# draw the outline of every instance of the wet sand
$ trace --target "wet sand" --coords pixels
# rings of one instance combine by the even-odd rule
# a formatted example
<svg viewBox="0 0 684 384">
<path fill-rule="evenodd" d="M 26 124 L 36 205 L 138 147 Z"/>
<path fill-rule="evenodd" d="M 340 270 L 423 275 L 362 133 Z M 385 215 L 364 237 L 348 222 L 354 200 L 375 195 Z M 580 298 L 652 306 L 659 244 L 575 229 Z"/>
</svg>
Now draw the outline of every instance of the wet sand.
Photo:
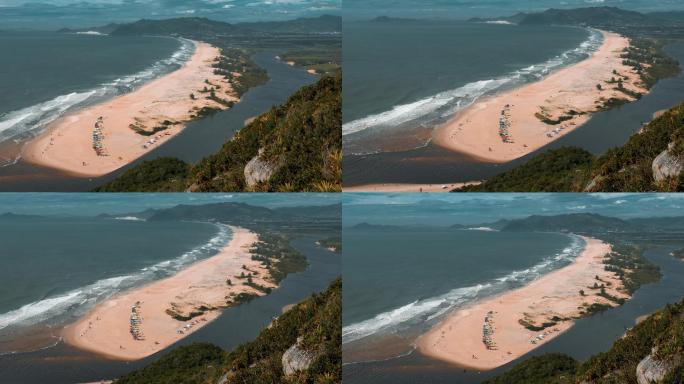
<svg viewBox="0 0 684 384">
<path fill-rule="evenodd" d="M 400 183 L 389 183 L 367 184 L 347 187 L 343 187 L 343 192 L 383 192 L 387 193 L 402 192 L 449 192 L 457 188 L 460 188 L 469 185 L 477 185 L 481 183 L 480 181 L 470 181 L 472 182 L 448 183 L 422 184 Z"/>
</svg>

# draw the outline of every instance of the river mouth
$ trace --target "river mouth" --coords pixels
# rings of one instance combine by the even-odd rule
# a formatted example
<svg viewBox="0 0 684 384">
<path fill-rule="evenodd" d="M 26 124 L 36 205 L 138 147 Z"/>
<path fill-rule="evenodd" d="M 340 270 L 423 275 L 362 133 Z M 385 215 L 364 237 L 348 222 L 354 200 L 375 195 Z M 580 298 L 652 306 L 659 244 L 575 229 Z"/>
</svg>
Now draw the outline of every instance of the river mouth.
<svg viewBox="0 0 684 384">
<path fill-rule="evenodd" d="M 469 182 L 475 180 L 485 180 L 525 163 L 535 156 L 548 150 L 568 146 L 580 147 L 596 155 L 603 153 L 613 147 L 622 145 L 646 123 L 652 120 L 654 113 L 678 105 L 684 98 L 684 72 L 680 72 L 677 76 L 660 80 L 648 93 L 638 100 L 603 112 L 595 113 L 589 121 L 576 129 L 536 151 L 515 160 L 505 163 L 485 163 L 465 154 L 448 150 L 431 143 L 419 148 L 397 151 L 369 154 L 346 154 L 343 159 L 344 179 L 344 186 L 349 187 L 367 184 L 386 183 L 417 183 L 428 184 Z M 673 43 L 665 46 L 665 52 L 680 62 L 684 63 L 684 43 Z"/>
<path fill-rule="evenodd" d="M 236 132 L 244 126 L 246 120 L 265 112 L 274 105 L 280 104 L 300 88 L 316 81 L 318 76 L 312 76 L 303 69 L 291 66 L 277 59 L 275 52 L 260 52 L 251 57 L 257 65 L 267 71 L 269 78 L 267 83 L 250 89 L 242 96 L 241 101 L 232 108 L 217 113 L 200 120 L 190 122 L 183 131 L 161 146 L 153 150 L 127 165 L 105 176 L 94 178 L 87 178 L 72 176 L 55 170 L 34 165 L 12 157 L 6 166 L 0 168 L 0 191 L 32 191 L 36 192 L 51 191 L 69 192 L 76 191 L 89 191 L 112 180 L 127 170 L 147 160 L 151 160 L 161 157 L 176 157 L 192 163 L 218 151 L 226 140 L 230 140 Z"/>
</svg>

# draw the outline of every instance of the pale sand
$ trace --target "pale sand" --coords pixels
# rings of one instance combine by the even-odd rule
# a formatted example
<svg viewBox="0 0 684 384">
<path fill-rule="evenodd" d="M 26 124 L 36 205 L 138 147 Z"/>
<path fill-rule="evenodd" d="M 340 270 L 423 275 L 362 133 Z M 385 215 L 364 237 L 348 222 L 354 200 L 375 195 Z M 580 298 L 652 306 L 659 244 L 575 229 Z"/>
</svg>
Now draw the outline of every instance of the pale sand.
<svg viewBox="0 0 684 384">
<path fill-rule="evenodd" d="M 612 77 L 618 78 L 612 70 L 629 79 L 623 81 L 624 88 L 641 93 L 648 92 L 641 83 L 640 76 L 630 67 L 622 64 L 622 60 L 619 56 L 629 44 L 628 39 L 613 33 L 602 32 L 604 37 L 603 45 L 590 57 L 576 64 L 559 70 L 539 81 L 477 101 L 473 105 L 458 113 L 452 121 L 436 129 L 433 135 L 433 142 L 445 148 L 468 154 L 482 161 L 501 163 L 510 161 L 532 152 L 570 132 L 588 121 L 592 113 L 598 111 L 605 101 L 611 98 L 633 100 L 633 98 L 616 89 L 616 83 L 608 83 Z M 506 104 L 510 105 L 509 118 L 510 126 L 508 130 L 512 137 L 513 143 L 505 143 L 499 135 L 499 121 L 502 111 Z M 555 125 L 543 123 L 535 114 L 541 113 L 554 120 L 572 110 L 582 114 Z M 555 128 L 563 128 L 558 133 L 554 133 Z M 602 90 L 597 90 L 597 84 L 601 84 Z"/>
<path fill-rule="evenodd" d="M 449 192 L 454 189 L 469 185 L 477 185 L 481 183 L 480 181 L 472 181 L 463 183 L 425 184 L 392 183 L 367 184 L 349 187 L 343 187 L 343 192 L 412 192 Z"/>
<path fill-rule="evenodd" d="M 203 107 L 227 108 L 226 106 L 206 98 L 211 93 L 201 93 L 204 87 L 220 87 L 215 91 L 216 97 L 237 102 L 230 84 L 223 76 L 214 74 L 212 66 L 220 56 L 220 50 L 204 42 L 194 42 L 196 49 L 191 59 L 180 69 L 147 83 L 133 92 L 119 96 L 100 104 L 67 115 L 52 123 L 42 134 L 25 145 L 22 151 L 22 158 L 31 163 L 64 171 L 74 175 L 88 177 L 104 175 L 120 168 L 161 145 L 182 131 L 188 121 L 192 120 L 191 116 Z M 93 148 L 93 130 L 99 116 L 103 117 L 103 146 L 108 156 L 98 156 Z M 136 124 L 149 132 L 166 120 L 174 123 L 171 127 L 152 136 L 143 136 L 132 130 L 129 125 Z M 194 101 L 190 97 L 191 92 L 197 97 Z M 156 141 L 152 144 L 148 143 L 152 139 Z"/>
<path fill-rule="evenodd" d="M 538 326 L 556 316 L 563 318 L 573 318 L 581 316 L 579 307 L 594 303 L 615 304 L 602 297 L 596 295 L 600 290 L 590 289 L 596 281 L 595 276 L 599 276 L 603 281 L 612 285 L 606 287 L 606 292 L 614 296 L 628 298 L 627 294 L 623 292 L 622 283 L 614 273 L 605 271 L 603 257 L 611 251 L 610 245 L 596 239 L 584 238 L 587 243 L 586 247 L 572 264 L 545 275 L 523 287 L 476 303 L 451 315 L 417 340 L 417 346 L 422 353 L 432 357 L 476 370 L 489 370 L 508 363 L 554 338 L 570 328 L 575 322 L 571 319 L 561 321 L 543 331 L 531 331 L 520 324 L 519 320 L 523 319 Z M 489 311 L 493 311 L 494 333 L 491 340 L 497 345 L 498 350 L 488 350 L 483 342 L 483 327 L 485 317 Z M 547 334 L 535 344 L 529 342 L 542 334 Z M 586 296 L 580 296 L 579 290 L 584 290 Z"/>
<path fill-rule="evenodd" d="M 253 244 L 258 241 L 257 235 L 243 228 L 231 227 L 234 237 L 217 255 L 193 264 L 172 276 L 118 295 L 100 304 L 73 324 L 65 328 L 63 332 L 64 340 L 71 345 L 116 359 L 127 360 L 141 359 L 165 348 L 217 318 L 220 314 L 220 309 L 229 306 L 228 302 L 234 294 L 245 292 L 263 295 L 263 293 L 243 284 L 247 280 L 238 278 L 243 266 L 258 274 L 253 279 L 254 283 L 274 288 L 275 284 L 271 282 L 268 270 L 257 261 L 252 260 L 250 250 Z M 146 340 L 135 340 L 130 333 L 129 323 L 132 306 L 140 300 L 141 328 Z M 165 312 L 173 307 L 180 313 L 186 315 L 202 306 L 213 308 L 189 321 L 177 321 Z M 191 328 L 185 330 L 184 325 L 195 323 Z M 231 279 L 232 285 L 227 285 L 227 279 Z M 182 329 L 184 334 L 177 333 Z"/>
</svg>

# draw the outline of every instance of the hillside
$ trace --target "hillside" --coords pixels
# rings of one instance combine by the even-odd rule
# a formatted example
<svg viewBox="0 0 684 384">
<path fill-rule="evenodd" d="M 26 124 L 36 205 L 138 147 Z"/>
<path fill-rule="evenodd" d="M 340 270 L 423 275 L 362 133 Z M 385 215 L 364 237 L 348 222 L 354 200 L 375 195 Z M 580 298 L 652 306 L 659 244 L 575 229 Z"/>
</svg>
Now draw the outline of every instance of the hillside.
<svg viewBox="0 0 684 384">
<path fill-rule="evenodd" d="M 189 165 L 177 159 L 162 158 L 145 162 L 125 172 L 114 180 L 100 187 L 96 191 L 105 192 L 148 191 L 195 191 L 199 192 L 220 191 L 341 191 L 341 75 L 324 77 L 313 85 L 304 87 L 289 98 L 286 103 L 263 114 L 241 129 L 232 140 L 226 142 L 218 153 L 205 158 L 195 165 Z"/>
<path fill-rule="evenodd" d="M 479 185 L 462 188 L 458 191 L 485 191 L 489 192 L 518 191 L 534 192 L 538 191 L 557 192 L 640 192 L 655 191 L 672 192 L 684 190 L 684 181 L 682 173 L 684 169 L 684 103 L 661 114 L 646 125 L 624 145 L 614 148 L 599 156 L 594 156 L 580 148 L 565 148 L 549 150 L 534 157 L 524 164 L 498 175 Z"/>
<path fill-rule="evenodd" d="M 489 384 L 517 384 L 540 383 L 559 384 L 563 383 L 610 384 L 640 384 L 644 383 L 663 384 L 674 384 L 684 382 L 684 362 L 682 358 L 684 351 L 684 300 L 676 304 L 669 305 L 650 316 L 631 329 L 627 331 L 624 337 L 615 342 L 610 350 L 591 357 L 586 362 L 580 363 L 568 356 L 560 354 L 550 354 L 531 358 L 519 364 L 508 372 L 485 382 Z"/>
<path fill-rule="evenodd" d="M 187 384 L 290 383 L 341 383 L 341 334 L 342 286 L 341 279 L 337 279 L 326 291 L 301 302 L 278 318 L 253 341 L 239 346 L 233 351 L 227 352 L 211 344 L 199 343 L 179 347 L 163 356 L 158 360 L 141 369 L 126 375 L 115 381 L 116 384 L 171 384 L 182 383 Z"/>
</svg>

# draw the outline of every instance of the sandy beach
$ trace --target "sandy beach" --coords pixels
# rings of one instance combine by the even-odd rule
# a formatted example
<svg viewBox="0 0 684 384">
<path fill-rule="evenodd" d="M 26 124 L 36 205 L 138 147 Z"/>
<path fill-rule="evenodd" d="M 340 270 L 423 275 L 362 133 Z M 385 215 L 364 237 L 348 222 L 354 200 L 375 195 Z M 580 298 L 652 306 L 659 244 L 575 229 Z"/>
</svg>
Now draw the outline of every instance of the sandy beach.
<svg viewBox="0 0 684 384">
<path fill-rule="evenodd" d="M 120 294 L 100 304 L 73 324 L 66 327 L 63 332 L 64 339 L 68 344 L 115 359 L 128 360 L 137 360 L 158 352 L 199 329 L 219 316 L 222 308 L 232 305 L 235 296 L 242 292 L 259 295 L 264 293 L 245 284 L 248 279 L 240 277 L 241 273 L 253 273 L 252 283 L 274 288 L 268 270 L 257 261 L 251 259 L 250 249 L 258 239 L 257 235 L 243 228 L 231 227 L 234 237 L 217 255 L 193 264 L 172 276 Z M 191 320 L 182 321 L 174 318 L 172 314 L 188 316 L 197 311 L 204 313 L 194 315 Z M 231 279 L 231 286 L 226 282 Z"/>
<path fill-rule="evenodd" d="M 622 283 L 614 272 L 605 272 L 603 258 L 611 249 L 610 245 L 594 238 L 584 238 L 586 246 L 579 256 L 569 265 L 545 275 L 525 286 L 476 303 L 454 313 L 417 340 L 417 346 L 423 354 L 464 367 L 476 370 L 489 370 L 505 364 L 523 355 L 563 333 L 573 326 L 575 318 L 583 316 L 581 312 L 589 305 L 596 303 L 617 305 L 598 294 L 601 290 L 593 288 L 595 283 L 605 285 L 605 292 L 615 297 L 628 298 L 622 287 Z M 521 321 L 537 326 L 547 323 L 554 323 L 537 332 L 522 326 Z M 490 333 L 485 341 L 485 327 Z M 585 295 L 579 294 L 582 289 Z"/>
<path fill-rule="evenodd" d="M 438 184 L 440 183 L 430 184 L 393 183 L 387 183 L 369 184 L 347 187 L 343 187 L 343 192 L 383 192 L 387 193 L 402 192 L 449 192 L 454 189 L 463 187 L 469 185 L 477 185 L 481 183 L 480 181 L 472 181 L 470 182 L 450 183 Z"/>
<path fill-rule="evenodd" d="M 205 107 L 225 109 L 226 105 L 210 99 L 212 87 L 216 98 L 233 102 L 237 100 L 229 82 L 220 75 L 214 74 L 213 66 L 220 56 L 220 49 L 202 42 L 195 42 L 195 53 L 180 69 L 147 83 L 136 90 L 105 102 L 67 115 L 50 124 L 42 134 L 25 145 L 21 154 L 23 159 L 31 163 L 60 170 L 77 176 L 92 177 L 107 174 L 129 163 L 161 145 L 183 130 L 186 123 L 196 117 L 199 110 Z M 150 135 L 140 133 L 149 133 L 164 126 L 164 129 Z"/>
<path fill-rule="evenodd" d="M 618 89 L 619 80 L 624 90 L 643 94 L 647 92 L 634 69 L 622 63 L 621 52 L 631 44 L 628 39 L 614 33 L 602 31 L 604 40 L 600 48 L 590 57 L 578 63 L 559 70 L 539 81 L 480 100 L 459 113 L 448 123 L 433 132 L 433 142 L 445 148 L 464 153 L 486 162 L 504 163 L 532 152 L 570 132 L 588 121 L 592 113 L 601 110 L 607 100 L 614 99 L 633 101 L 634 97 Z"/>
</svg>

